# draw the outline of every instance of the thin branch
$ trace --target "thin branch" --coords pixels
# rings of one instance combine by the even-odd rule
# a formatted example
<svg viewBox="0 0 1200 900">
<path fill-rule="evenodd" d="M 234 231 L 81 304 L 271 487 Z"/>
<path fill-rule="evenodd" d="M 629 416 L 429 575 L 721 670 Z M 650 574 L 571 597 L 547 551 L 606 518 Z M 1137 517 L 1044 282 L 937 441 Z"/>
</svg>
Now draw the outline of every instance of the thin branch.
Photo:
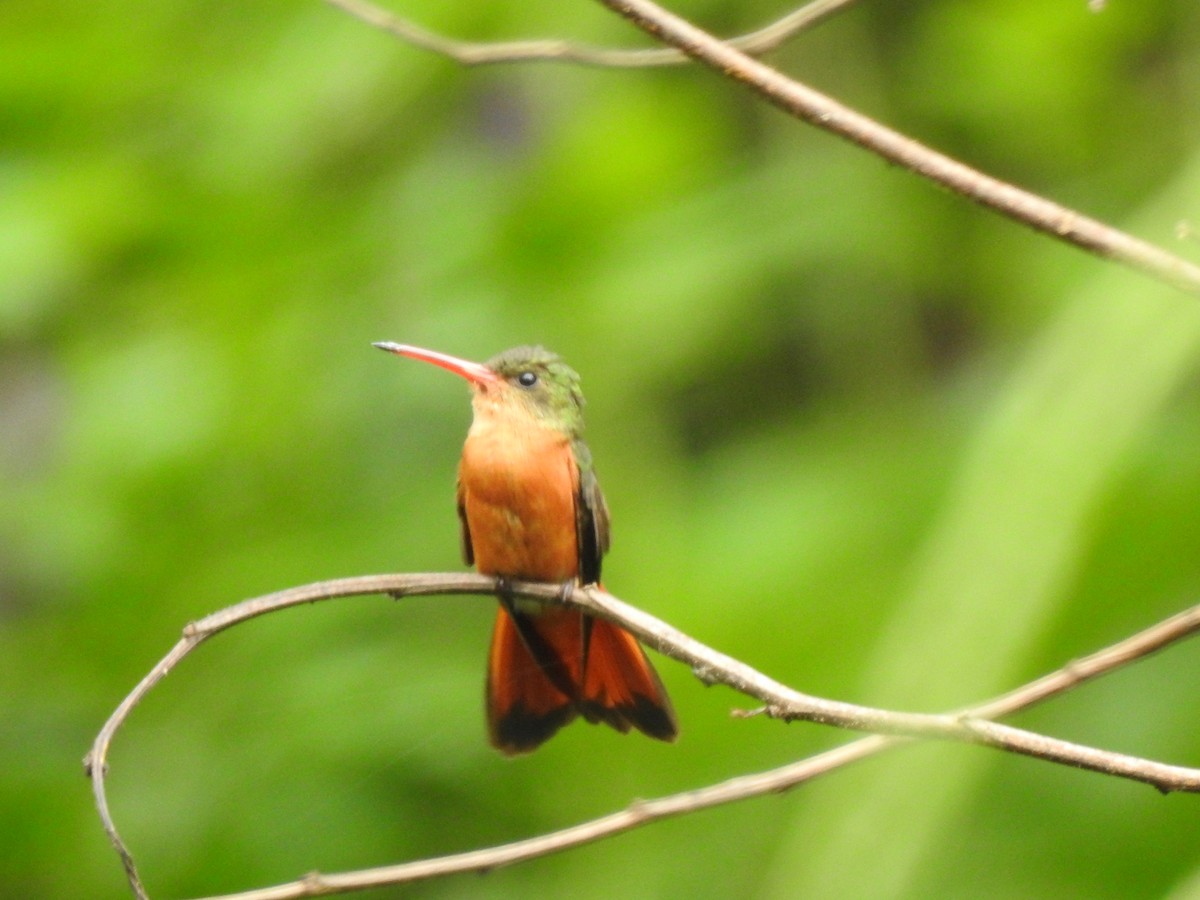
<svg viewBox="0 0 1200 900">
<path fill-rule="evenodd" d="M 705 681 L 726 684 L 765 702 L 773 714 L 883 733 L 770 772 L 736 778 L 707 788 L 640 803 L 623 812 L 534 839 L 488 850 L 340 875 L 311 875 L 297 882 L 235 896 L 243 900 L 310 896 L 427 878 L 459 871 L 479 871 L 578 845 L 661 818 L 785 789 L 915 737 L 964 740 L 1149 783 L 1162 790 L 1200 791 L 1200 772 L 1072 744 L 986 720 L 1033 705 L 1153 652 L 1200 630 L 1200 606 L 1186 611 L 1120 643 L 985 704 L 942 716 L 898 713 L 807 697 L 688 637 L 667 624 L 595 588 L 576 590 L 569 603 L 623 625 L 651 646 L 688 665 Z M 102 728 L 86 761 L 102 823 L 122 861 L 136 898 L 147 898 L 133 860 L 110 815 L 105 788 L 108 752 L 114 735 L 143 697 L 200 643 L 223 630 L 269 612 L 326 599 L 384 593 L 398 597 L 440 594 L 495 593 L 494 579 L 474 574 L 420 574 L 368 576 L 323 582 L 250 599 L 187 625 L 182 638 L 125 699 Z M 551 603 L 561 596 L 559 585 L 516 583 L 509 588 L 520 596 Z"/>
<path fill-rule="evenodd" d="M 794 690 L 733 659 L 706 646 L 648 614 L 596 588 L 575 590 L 571 603 L 621 625 L 664 654 L 691 666 L 698 676 L 709 683 L 721 683 L 764 702 L 772 716 L 790 720 L 795 719 L 883 735 L 950 740 L 982 744 L 1052 762 L 1144 782 L 1165 793 L 1175 791 L 1200 792 L 1200 769 L 1176 766 L 1089 747 L 990 722 L 964 712 L 937 715 L 891 711 L 810 696 Z"/>
<path fill-rule="evenodd" d="M 964 710 L 963 714 L 982 719 L 993 719 L 1007 715 L 1068 691 L 1093 679 L 1151 655 L 1200 631 L 1200 604 L 1183 611 L 1113 645 L 1070 663 L 1058 670 L 986 703 Z"/>
<path fill-rule="evenodd" d="M 326 0 L 342 10 L 409 43 L 467 64 L 556 60 L 596 66 L 653 66 L 679 63 L 682 56 L 702 62 L 726 77 L 743 82 L 785 112 L 844 138 L 892 162 L 1029 227 L 1146 274 L 1183 291 L 1200 296 L 1200 266 L 1095 219 L 979 171 L 895 131 L 756 60 L 755 56 L 848 5 L 852 0 L 819 0 L 758 31 L 724 42 L 648 0 L 597 0 L 659 41 L 671 45 L 672 50 L 606 50 L 554 40 L 522 41 L 499 44 L 476 44 L 443 37 L 363 0 Z"/>
<path fill-rule="evenodd" d="M 687 55 L 673 48 L 636 49 L 613 49 L 590 46 L 563 40 L 526 40 L 486 43 L 462 41 L 441 35 L 365 0 L 325 0 L 330 4 L 348 13 L 366 24 L 391 34 L 414 46 L 446 57 L 467 66 L 503 63 L 538 62 L 563 62 L 601 67 L 628 68 L 658 67 L 684 64 L 690 61 Z M 823 21 L 852 4 L 857 0 L 815 0 L 760 29 L 728 40 L 728 44 L 750 55 L 760 55 L 775 49 L 791 38 Z"/>
<path fill-rule="evenodd" d="M 673 46 L 728 78 L 740 81 L 788 113 L 849 140 L 917 174 L 937 182 L 966 197 L 1030 227 L 1150 275 L 1181 290 L 1200 295 L 1200 266 L 1070 209 L 985 174 L 917 142 L 796 81 L 709 34 L 649 0 L 597 0 L 656 39 Z"/>
<path fill-rule="evenodd" d="M 871 736 L 782 767 L 756 774 L 740 776 L 715 785 L 634 804 L 626 810 L 533 838 L 482 850 L 363 871 L 330 875 L 315 873 L 292 883 L 207 900 L 295 900 L 324 893 L 343 892 L 469 872 L 483 873 L 535 857 L 565 850 L 657 821 L 771 793 L 780 793 L 886 750 L 911 743 L 911 738 Z M 962 715 L 977 719 L 1020 711 L 1099 677 L 1200 631 L 1199 605 L 1012 692 L 963 711 Z"/>
<path fill-rule="evenodd" d="M 206 898 L 202 900 L 287 900 L 403 884 L 461 873 L 486 873 L 508 865 L 570 849 L 661 820 L 690 813 L 765 794 L 777 793 L 888 748 L 907 742 L 907 738 L 867 737 L 776 770 L 736 777 L 714 785 L 631 804 L 627 809 L 553 832 L 491 848 L 372 869 L 336 874 L 311 873 L 298 881 L 255 890 Z"/>
<path fill-rule="evenodd" d="M 85 773 L 92 779 L 94 796 L 103 827 L 120 858 L 132 891 L 137 900 L 147 900 L 148 896 L 142 883 L 134 860 L 118 831 L 110 812 L 106 794 L 107 756 L 113 737 L 135 707 L 176 665 L 203 641 L 228 627 L 264 614 L 299 604 L 334 598 L 395 592 L 411 595 L 478 592 L 480 588 L 477 578 L 466 586 L 456 579 L 437 576 L 408 575 L 404 576 L 369 576 L 317 583 L 254 598 L 217 612 L 196 623 L 189 623 L 184 629 L 182 638 L 120 704 L 103 726 L 84 760 Z"/>
</svg>

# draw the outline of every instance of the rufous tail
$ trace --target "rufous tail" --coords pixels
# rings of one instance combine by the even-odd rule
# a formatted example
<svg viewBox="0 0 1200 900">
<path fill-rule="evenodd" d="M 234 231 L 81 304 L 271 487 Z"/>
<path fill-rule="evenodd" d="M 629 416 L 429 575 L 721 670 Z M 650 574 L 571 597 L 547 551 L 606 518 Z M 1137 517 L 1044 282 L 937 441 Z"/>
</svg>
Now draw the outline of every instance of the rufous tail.
<svg viewBox="0 0 1200 900">
<path fill-rule="evenodd" d="M 492 639 L 487 682 L 487 717 L 491 744 L 509 755 L 531 752 L 579 714 L 590 722 L 605 722 L 623 734 L 634 728 L 651 737 L 672 742 L 678 733 L 674 712 L 661 681 L 636 639 L 622 628 L 571 609 L 554 608 L 536 613 L 513 612 L 501 605 Z"/>
</svg>

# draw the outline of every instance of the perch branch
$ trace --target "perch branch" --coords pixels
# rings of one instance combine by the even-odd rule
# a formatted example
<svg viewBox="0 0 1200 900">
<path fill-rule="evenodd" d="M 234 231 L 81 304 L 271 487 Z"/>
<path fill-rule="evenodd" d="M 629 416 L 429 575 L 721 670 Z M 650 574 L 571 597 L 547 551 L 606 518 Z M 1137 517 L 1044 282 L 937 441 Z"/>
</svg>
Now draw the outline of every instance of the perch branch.
<svg viewBox="0 0 1200 900">
<path fill-rule="evenodd" d="M 527 40 L 503 42 L 470 42 L 453 39 L 432 31 L 365 0 L 325 0 L 330 4 L 371 26 L 386 32 L 414 46 L 449 58 L 465 66 L 505 63 L 536 62 L 562 62 L 601 67 L 628 68 L 659 67 L 689 63 L 689 56 L 674 48 L 632 49 L 612 49 L 588 46 L 564 40 Z M 857 0 L 814 0 L 760 29 L 728 40 L 729 44 L 748 54 L 761 55 L 774 49 L 801 32 L 813 27 Z"/>
<path fill-rule="evenodd" d="M 810 696 L 779 683 L 743 663 L 708 647 L 648 614 L 594 587 L 575 590 L 571 603 L 619 624 L 665 655 L 689 665 L 704 681 L 723 684 L 763 701 L 772 716 L 789 720 L 796 719 L 882 735 L 959 741 L 982 744 L 1048 761 L 1143 782 L 1165 792 L 1177 791 L 1200 792 L 1200 769 L 1170 765 L 1063 741 L 982 719 L 969 710 L 955 713 L 937 714 L 897 712 Z"/>
<path fill-rule="evenodd" d="M 625 626 L 649 645 L 690 666 L 705 681 L 726 684 L 766 703 L 773 715 L 875 732 L 879 734 L 774 771 L 736 778 L 721 784 L 636 805 L 620 813 L 548 835 L 489 850 L 341 875 L 310 875 L 298 882 L 234 896 L 244 900 L 308 896 L 431 877 L 453 871 L 481 870 L 562 849 L 661 818 L 790 787 L 901 742 L 920 737 L 977 743 L 1152 784 L 1160 790 L 1200 791 L 1200 772 L 1070 743 L 987 721 L 1043 700 L 1153 652 L 1200 629 L 1200 607 L 1193 608 L 1120 643 L 988 703 L 947 715 L 897 713 L 803 695 L 708 647 L 597 588 L 576 589 L 567 602 Z M 117 831 L 108 806 L 105 785 L 108 751 L 115 733 L 143 697 L 201 642 L 227 628 L 267 613 L 318 600 L 383 593 L 402 596 L 496 592 L 494 579 L 470 573 L 367 576 L 317 583 L 247 600 L 187 625 L 182 638 L 120 704 L 98 734 L 86 761 L 102 823 L 121 860 L 136 898 L 147 898 L 132 856 Z M 550 604 L 561 597 L 561 586 L 518 582 L 509 588 L 519 595 Z"/>
</svg>

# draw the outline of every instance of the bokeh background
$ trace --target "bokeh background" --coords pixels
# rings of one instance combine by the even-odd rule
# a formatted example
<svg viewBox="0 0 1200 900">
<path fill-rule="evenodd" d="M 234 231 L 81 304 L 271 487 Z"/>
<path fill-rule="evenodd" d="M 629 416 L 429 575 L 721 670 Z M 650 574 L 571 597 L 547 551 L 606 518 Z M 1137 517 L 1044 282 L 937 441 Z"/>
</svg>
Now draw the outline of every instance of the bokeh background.
<svg viewBox="0 0 1200 900">
<path fill-rule="evenodd" d="M 1100 647 L 1200 600 L 1200 303 L 1014 225 L 769 108 L 740 88 L 699 70 L 608 71 L 552 64 L 466 69 L 406 46 L 314 0 L 236 3 L 49 0 L 5 5 L 0 49 L 0 895 L 24 898 L 121 898 L 127 888 L 99 825 L 79 762 L 106 716 L 193 619 L 247 597 L 332 576 L 459 568 L 453 472 L 470 411 L 461 381 L 370 349 L 372 340 L 403 340 L 478 359 L 517 343 L 543 342 L 583 374 L 592 449 L 616 522 L 605 578 L 613 592 L 808 693 L 906 709 L 936 710 L 983 699 Z M 239 627 L 202 647 L 139 708 L 112 748 L 111 804 L 154 898 L 196 896 L 468 849 L 537 834 L 649 798 L 785 763 L 850 739 L 828 728 L 729 717 L 750 702 L 659 659 L 684 729 L 673 748 L 576 724 L 533 756 L 507 761 L 485 746 L 480 693 L 493 604 L 482 598 L 355 599 L 296 609 Z M 925 745 L 898 751 L 791 792 L 672 821 L 532 864 L 370 896 L 478 897 L 1200 897 L 1198 800 L 976 748 Z M 896 4 L 865 1 L 771 56 L 784 69 L 931 145 L 1196 259 L 1200 218 L 1200 6 L 1190 0 L 1111 0 L 1098 12 L 1082 0 L 942 0 Z M 1013 720 L 1066 738 L 1181 763 L 1200 764 L 1200 647 L 1183 645 Z M 478 39 L 542 35 L 637 46 L 640 37 L 595 4 L 409 0 L 393 8 L 443 32 Z M 768 1 L 680 0 L 674 8 L 725 34 L 749 29 L 785 11 Z"/>
</svg>

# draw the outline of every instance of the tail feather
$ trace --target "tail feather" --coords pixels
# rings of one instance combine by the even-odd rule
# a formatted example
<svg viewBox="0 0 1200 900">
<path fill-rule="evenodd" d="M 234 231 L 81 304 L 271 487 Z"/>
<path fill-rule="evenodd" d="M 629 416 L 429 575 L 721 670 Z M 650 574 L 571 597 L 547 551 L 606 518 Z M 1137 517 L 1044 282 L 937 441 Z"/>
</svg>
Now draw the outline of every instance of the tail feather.
<svg viewBox="0 0 1200 900">
<path fill-rule="evenodd" d="M 507 755 L 530 752 L 581 713 L 588 722 L 604 722 L 624 734 L 634 727 L 653 738 L 672 742 L 678 733 L 674 713 L 661 682 L 635 637 L 617 626 L 569 609 L 552 609 L 536 614 L 510 613 L 503 605 L 498 612 L 489 660 L 487 688 L 487 716 L 491 743 Z"/>
<path fill-rule="evenodd" d="M 582 692 L 581 712 L 589 722 L 603 721 L 624 734 L 633 727 L 653 738 L 673 742 L 678 732 L 674 712 L 665 690 L 656 672 L 636 639 L 622 628 L 604 620 L 593 619 Z"/>
<path fill-rule="evenodd" d="M 509 755 L 530 752 L 575 718 L 578 711 L 574 694 L 578 676 L 569 669 L 571 661 L 581 659 L 583 643 L 580 622 L 567 619 L 567 610 L 547 612 L 537 619 L 517 613 L 515 619 L 502 605 L 496 620 L 489 659 L 486 699 L 490 743 L 498 749 Z M 521 631 L 535 640 L 535 649 L 531 649 Z M 539 651 L 540 660 L 533 655 Z"/>
</svg>

